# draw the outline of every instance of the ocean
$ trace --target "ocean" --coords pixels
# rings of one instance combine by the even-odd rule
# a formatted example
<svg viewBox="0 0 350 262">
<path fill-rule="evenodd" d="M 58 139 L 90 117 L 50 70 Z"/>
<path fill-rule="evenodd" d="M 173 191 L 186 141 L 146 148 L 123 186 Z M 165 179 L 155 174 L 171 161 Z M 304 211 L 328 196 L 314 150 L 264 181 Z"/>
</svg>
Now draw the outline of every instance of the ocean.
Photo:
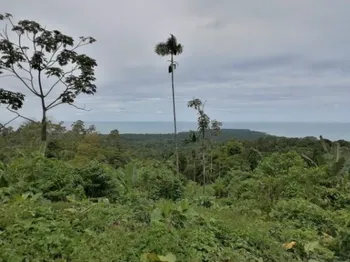
<svg viewBox="0 0 350 262">
<path fill-rule="evenodd" d="M 223 124 L 223 128 L 228 129 L 247 129 L 264 132 L 273 135 L 291 137 L 298 137 L 313 136 L 318 137 L 321 135 L 325 138 L 332 140 L 337 140 L 342 139 L 350 141 L 350 123 L 337 123 L 339 122 L 330 123 L 284 122 L 225 122 Z M 99 132 L 106 134 L 114 129 L 118 129 L 121 134 L 126 133 L 154 133 L 158 134 L 173 133 L 173 122 L 87 122 L 84 123 L 87 127 L 93 124 Z M 178 132 L 183 132 L 196 129 L 196 122 L 184 122 L 178 121 L 177 126 Z M 72 122 L 65 122 L 65 126 L 69 127 Z"/>
</svg>

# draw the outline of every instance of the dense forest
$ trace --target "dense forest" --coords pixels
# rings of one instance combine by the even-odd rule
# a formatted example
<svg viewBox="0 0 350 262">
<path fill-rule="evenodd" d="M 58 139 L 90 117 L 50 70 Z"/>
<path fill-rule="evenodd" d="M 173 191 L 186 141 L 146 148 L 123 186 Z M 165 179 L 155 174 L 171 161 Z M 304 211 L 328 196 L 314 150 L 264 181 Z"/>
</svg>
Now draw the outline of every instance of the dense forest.
<svg viewBox="0 0 350 262">
<path fill-rule="evenodd" d="M 85 126 L 83 121 L 78 120 L 68 129 L 62 123 L 54 123 L 48 120 L 48 114 L 53 108 L 65 104 L 78 108 L 74 100 L 80 95 L 93 95 L 96 91 L 94 69 L 97 64 L 95 60 L 76 51 L 80 46 L 92 44 L 96 39 L 83 37 L 78 42 L 56 30 L 50 31 L 34 21 L 23 20 L 15 24 L 10 14 L 0 15 L 0 20 L 7 21 L 17 37 L 12 41 L 6 31 L 0 34 L 0 71 L 20 80 L 20 84 L 36 98 L 42 111 L 42 120 L 38 122 L 21 114 L 27 98 L 24 93 L 0 89 L 0 109 L 9 111 L 17 118 L 24 118 L 25 122 L 17 129 L 11 128 L 11 121 L 0 125 L 0 262 L 44 261 L 102 261 L 225 262 L 251 261 L 262 262 L 304 261 L 309 262 L 350 262 L 350 196 L 349 192 L 350 142 L 342 140 L 332 141 L 322 137 L 289 138 L 273 136 L 249 130 L 229 130 L 221 128 L 222 123 L 209 117 L 204 110 L 205 103 L 196 97 L 187 104 L 198 123 L 198 130 L 177 134 L 174 88 L 174 73 L 177 64 L 173 57 L 182 53 L 183 47 L 172 34 L 166 42 L 157 44 L 155 50 L 158 55 L 171 57 L 168 71 L 172 77 L 174 134 L 119 134 L 118 130 L 113 130 L 108 134 L 102 134 L 93 126 Z M 51 85 L 44 86 L 42 80 L 48 77 L 59 79 Z M 27 36 L 32 43 L 30 47 L 22 45 L 21 38 Z M 73 70 L 66 69 L 68 64 L 74 64 Z M 27 74 L 24 78 L 19 72 Z"/>
</svg>

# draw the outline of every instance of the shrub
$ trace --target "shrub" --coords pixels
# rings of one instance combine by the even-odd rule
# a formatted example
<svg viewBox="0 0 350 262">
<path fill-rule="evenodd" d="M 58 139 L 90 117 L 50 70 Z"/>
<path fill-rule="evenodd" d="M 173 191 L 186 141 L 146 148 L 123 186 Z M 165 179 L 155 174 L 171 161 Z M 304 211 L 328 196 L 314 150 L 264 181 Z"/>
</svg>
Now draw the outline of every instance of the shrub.
<svg viewBox="0 0 350 262">
<path fill-rule="evenodd" d="M 96 161 L 92 161 L 88 166 L 81 168 L 77 168 L 76 173 L 82 180 L 82 185 L 85 193 L 87 197 L 92 198 L 96 198 L 105 197 L 110 198 L 115 201 L 117 197 L 120 196 L 120 191 L 116 173 L 113 169 L 105 166 L 101 164 Z"/>
<path fill-rule="evenodd" d="M 183 197 L 185 189 L 184 185 L 180 178 L 171 171 L 167 169 L 163 168 L 147 168 L 142 174 L 140 178 L 140 187 L 147 190 L 149 197 L 154 200 L 161 199 L 161 198 L 168 199 L 175 201 L 179 200 Z"/>
<path fill-rule="evenodd" d="M 15 188 L 18 193 L 32 192 L 37 193 L 42 192 L 44 197 L 54 201 L 65 200 L 67 195 L 76 195 L 77 197 L 81 197 L 85 194 L 82 185 L 82 180 L 80 176 L 76 174 L 74 168 L 61 161 L 52 158 L 50 159 L 40 156 L 27 156 L 25 157 L 17 158 L 6 167 L 5 172 L 5 176 L 10 185 Z"/>
</svg>

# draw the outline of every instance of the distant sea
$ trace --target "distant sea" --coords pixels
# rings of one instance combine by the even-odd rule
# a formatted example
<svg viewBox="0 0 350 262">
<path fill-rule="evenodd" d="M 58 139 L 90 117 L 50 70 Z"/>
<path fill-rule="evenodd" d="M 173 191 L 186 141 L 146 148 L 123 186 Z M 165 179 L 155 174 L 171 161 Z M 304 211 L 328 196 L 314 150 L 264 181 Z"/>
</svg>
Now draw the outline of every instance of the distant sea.
<svg viewBox="0 0 350 262">
<path fill-rule="evenodd" d="M 287 123 L 281 122 L 223 122 L 223 128 L 228 129 L 251 129 L 249 130 L 264 132 L 271 135 L 290 137 L 298 137 L 313 136 L 318 137 L 321 135 L 326 138 L 333 140 L 343 139 L 350 141 L 350 123 L 340 123 L 336 122 L 332 123 L 325 123 L 289 122 Z M 114 129 L 118 129 L 121 134 L 126 133 L 137 133 L 160 134 L 173 133 L 173 122 L 90 122 L 86 121 L 85 126 L 95 125 L 98 131 L 104 134 L 108 133 Z M 178 132 L 184 132 L 196 129 L 196 122 L 177 122 Z M 70 127 L 72 122 L 65 122 L 66 127 Z"/>
</svg>

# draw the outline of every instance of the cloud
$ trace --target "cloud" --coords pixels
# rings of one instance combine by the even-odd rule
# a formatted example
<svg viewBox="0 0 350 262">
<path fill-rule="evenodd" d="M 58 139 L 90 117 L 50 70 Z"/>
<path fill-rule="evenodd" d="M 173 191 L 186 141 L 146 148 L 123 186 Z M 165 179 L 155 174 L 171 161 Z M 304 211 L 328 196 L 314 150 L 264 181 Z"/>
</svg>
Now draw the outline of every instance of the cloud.
<svg viewBox="0 0 350 262">
<path fill-rule="evenodd" d="M 176 6 L 169 2 L 158 0 L 147 2 L 140 0 L 71 1 L 66 0 L 53 2 L 37 0 L 36 5 L 23 1 L 20 9 L 10 0 L 2 0 L 2 4 L 18 19 L 33 19 L 52 29 L 57 29 L 71 36 L 90 35 L 97 39 L 96 43 L 81 50 L 95 58 L 99 65 L 96 71 L 98 90 L 95 96 L 82 96 L 77 99 L 77 106 L 85 106 L 92 111 L 80 111 L 68 106 L 58 107 L 49 114 L 56 119 L 70 121 L 78 119 L 93 121 L 172 121 L 172 105 L 170 76 L 167 72 L 167 57 L 158 57 L 154 52 L 155 43 L 166 40 L 170 33 L 174 34 L 184 46 L 184 53 L 176 58 L 179 64 L 175 74 L 177 118 L 181 121 L 196 121 L 196 112 L 187 107 L 187 101 L 195 97 L 207 100 L 206 109 L 210 117 L 225 121 L 348 121 L 350 85 L 350 36 L 347 32 L 350 21 L 348 14 L 350 1 L 333 1 L 331 6 L 328 0 L 289 1 L 271 0 L 262 1 L 208 0 L 177 1 Z M 40 117 L 40 103 L 27 92 L 26 106 L 22 111 L 28 116 Z M 13 90 L 24 90 L 19 81 L 0 78 L 1 83 Z M 12 116 L 1 107 L 0 119 L 7 119 Z"/>
</svg>

